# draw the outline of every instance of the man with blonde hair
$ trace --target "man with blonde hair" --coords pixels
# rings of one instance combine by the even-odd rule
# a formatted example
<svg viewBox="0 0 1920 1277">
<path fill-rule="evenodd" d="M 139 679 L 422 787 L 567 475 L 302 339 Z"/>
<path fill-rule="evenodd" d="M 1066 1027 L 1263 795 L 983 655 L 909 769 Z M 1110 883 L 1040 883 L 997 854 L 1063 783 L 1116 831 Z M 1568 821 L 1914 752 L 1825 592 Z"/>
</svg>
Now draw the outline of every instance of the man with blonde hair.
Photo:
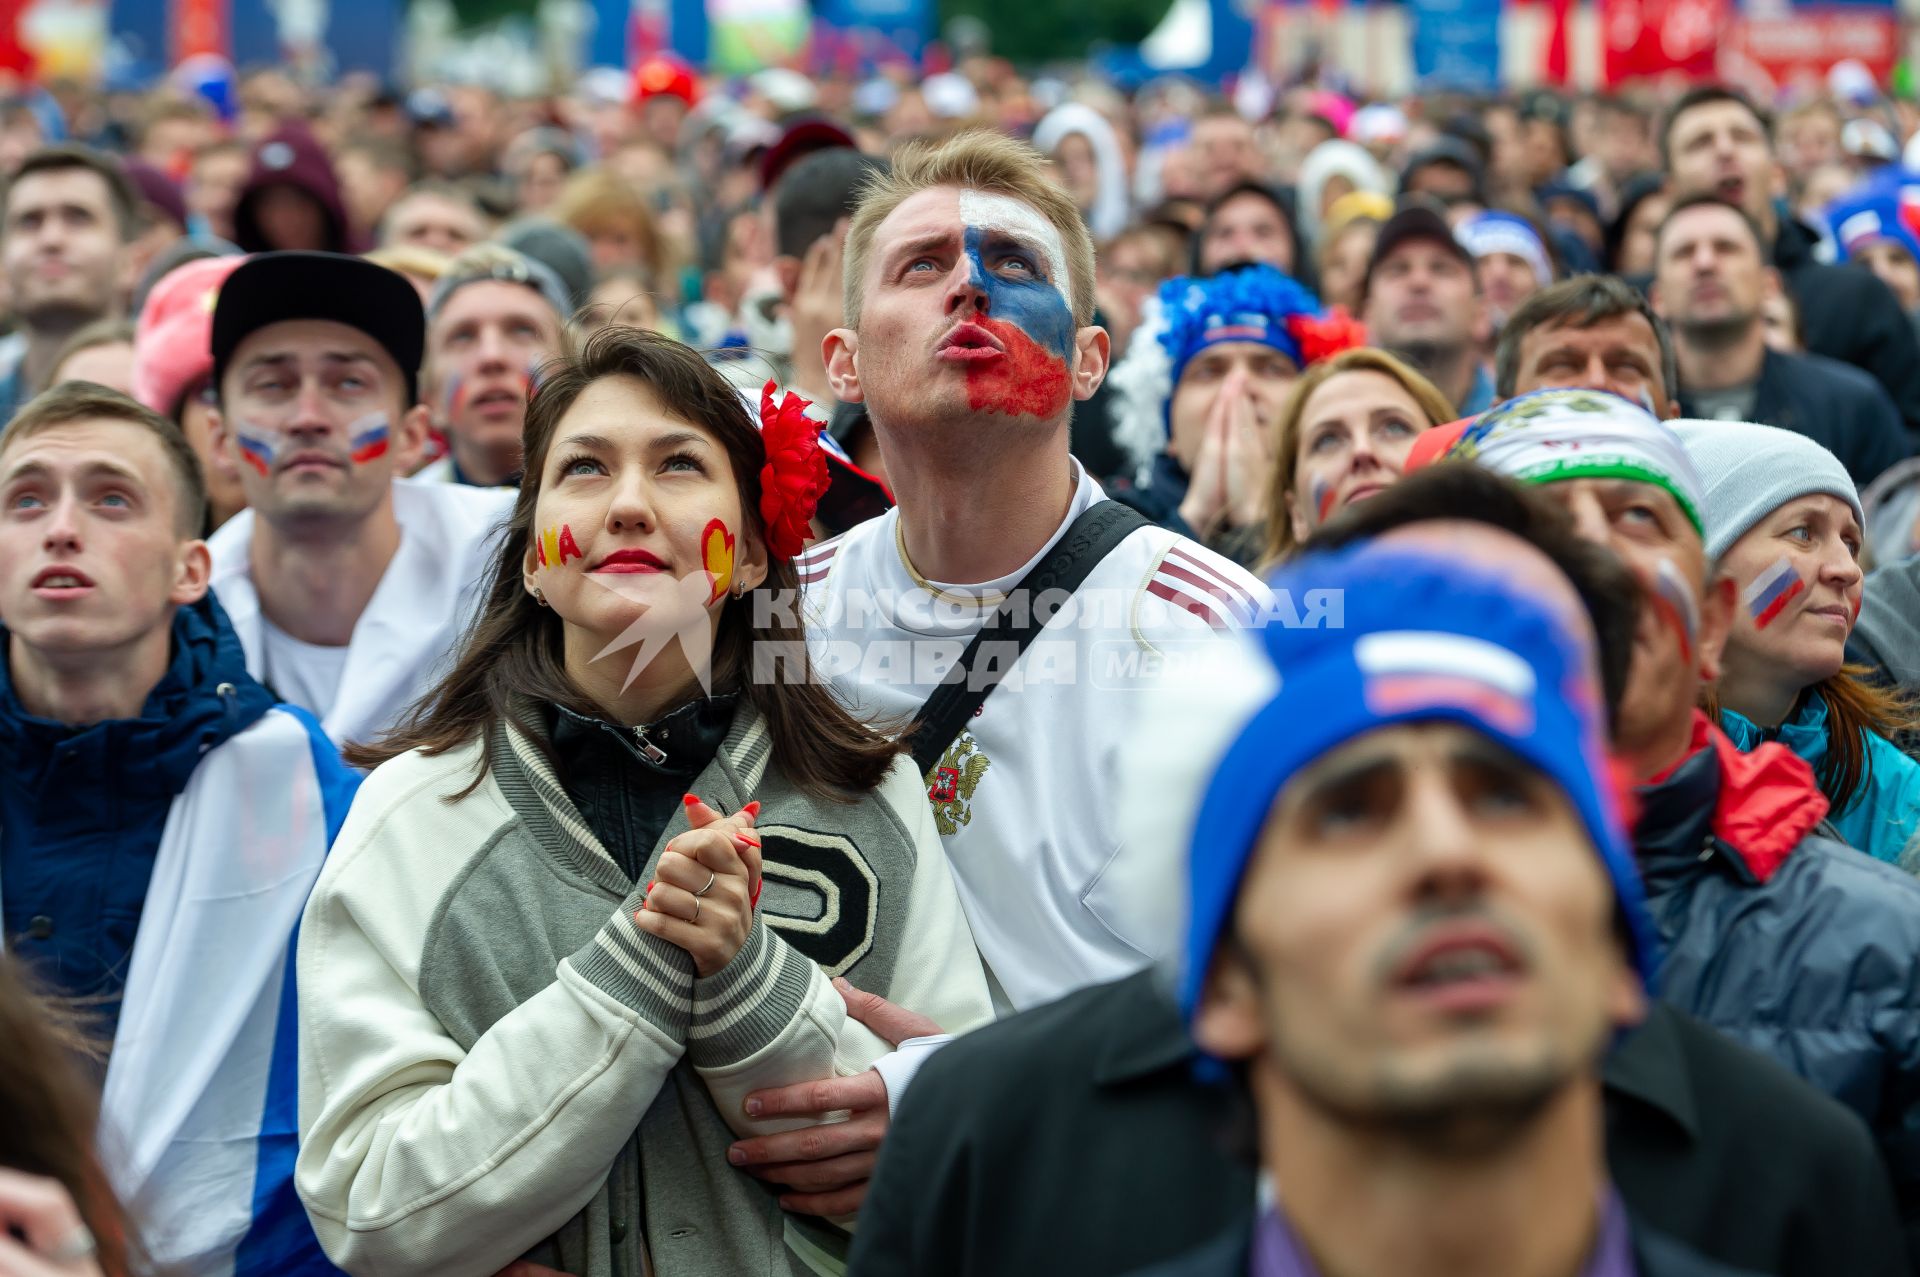
<svg viewBox="0 0 1920 1277">
<path fill-rule="evenodd" d="M 1108 369 L 1109 335 L 1093 323 L 1094 250 L 1075 204 L 1028 145 L 978 130 L 905 150 L 869 182 L 846 238 L 845 324 L 824 339 L 826 373 L 839 400 L 867 406 L 898 507 L 806 552 L 798 562 L 817 661 L 855 711 L 874 721 L 906 721 L 975 938 L 1003 1008 L 1025 1008 L 1142 968 L 1175 941 L 1163 903 L 1141 890 L 1165 849 L 1128 846 L 1115 815 L 1121 754 L 1147 746 L 1133 734 L 1133 693 L 1161 662 L 1207 660 L 1226 631 L 1253 621 L 1267 603 L 1261 586 L 1232 562 L 1111 502 L 1068 452 L 1071 407 L 1093 395 Z M 750 1112 L 804 1116 L 854 1109 L 852 1121 L 741 1142 L 734 1161 L 789 1189 L 788 1208 L 834 1215 L 858 1204 L 889 1111 L 929 1044 L 923 1042 L 882 1061 L 876 1072 L 751 1096 Z"/>
</svg>

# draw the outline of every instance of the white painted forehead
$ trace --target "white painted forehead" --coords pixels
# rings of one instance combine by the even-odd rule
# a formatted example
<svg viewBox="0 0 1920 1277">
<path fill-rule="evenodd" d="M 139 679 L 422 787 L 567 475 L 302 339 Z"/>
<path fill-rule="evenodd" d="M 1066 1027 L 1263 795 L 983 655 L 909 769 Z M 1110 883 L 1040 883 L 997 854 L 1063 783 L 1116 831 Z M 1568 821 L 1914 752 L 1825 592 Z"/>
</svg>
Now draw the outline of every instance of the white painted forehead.
<svg viewBox="0 0 1920 1277">
<path fill-rule="evenodd" d="M 1007 195 L 963 189 L 959 197 L 959 209 L 964 225 L 997 230 L 1018 236 L 1043 253 L 1048 262 L 1050 277 L 1061 294 L 1071 300 L 1072 288 L 1063 240 L 1055 226 L 1035 209 L 1021 200 Z"/>
</svg>

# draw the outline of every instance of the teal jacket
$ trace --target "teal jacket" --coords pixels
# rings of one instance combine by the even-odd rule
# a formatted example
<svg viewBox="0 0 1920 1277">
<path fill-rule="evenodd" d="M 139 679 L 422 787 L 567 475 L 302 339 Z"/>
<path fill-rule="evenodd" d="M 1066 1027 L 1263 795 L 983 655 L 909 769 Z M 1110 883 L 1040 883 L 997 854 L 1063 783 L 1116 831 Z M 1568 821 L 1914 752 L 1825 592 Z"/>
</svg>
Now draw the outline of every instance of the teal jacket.
<svg viewBox="0 0 1920 1277">
<path fill-rule="evenodd" d="M 1920 827 L 1920 763 L 1878 734 L 1867 733 L 1868 771 L 1847 808 L 1829 812 L 1828 821 L 1848 844 L 1882 861 L 1899 864 Z M 1820 773 L 1828 752 L 1829 709 L 1823 696 L 1807 696 L 1791 716 L 1776 729 L 1762 729 L 1736 712 L 1721 710 L 1722 728 L 1741 751 L 1748 753 L 1766 740 L 1778 740 Z"/>
</svg>

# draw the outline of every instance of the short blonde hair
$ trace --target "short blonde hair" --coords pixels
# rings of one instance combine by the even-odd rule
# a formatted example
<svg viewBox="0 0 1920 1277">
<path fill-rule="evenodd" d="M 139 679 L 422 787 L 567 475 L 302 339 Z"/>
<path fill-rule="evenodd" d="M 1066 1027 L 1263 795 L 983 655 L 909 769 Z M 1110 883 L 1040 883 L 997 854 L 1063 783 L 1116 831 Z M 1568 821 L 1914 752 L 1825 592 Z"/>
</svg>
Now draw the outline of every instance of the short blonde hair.
<svg viewBox="0 0 1920 1277">
<path fill-rule="evenodd" d="M 1427 418 L 1427 429 L 1453 421 L 1456 416 L 1452 403 L 1430 380 L 1395 356 L 1377 348 L 1363 347 L 1346 351 L 1313 365 L 1298 379 L 1276 425 L 1274 462 L 1268 496 L 1267 543 L 1262 566 L 1270 566 L 1289 558 L 1296 548 L 1286 498 L 1296 481 L 1301 430 L 1307 402 L 1318 389 L 1341 374 L 1358 371 L 1377 372 L 1400 384 Z"/>
<path fill-rule="evenodd" d="M 1075 326 L 1084 327 L 1092 322 L 1095 292 L 1095 255 L 1092 237 L 1073 200 L 1053 176 L 1048 160 L 1031 146 L 995 132 L 973 128 L 944 141 L 911 143 L 895 154 L 889 171 L 872 173 L 865 182 L 849 228 L 846 244 L 843 300 L 847 326 L 858 329 L 869 263 L 878 227 L 907 199 L 925 190 L 948 186 L 1010 196 L 1034 208 L 1062 235 L 1071 287 L 1070 305 Z"/>
<path fill-rule="evenodd" d="M 392 245 L 373 250 L 363 255 L 366 260 L 399 274 L 416 277 L 431 283 L 437 282 L 451 264 L 452 259 L 437 251 L 417 245 Z"/>
</svg>

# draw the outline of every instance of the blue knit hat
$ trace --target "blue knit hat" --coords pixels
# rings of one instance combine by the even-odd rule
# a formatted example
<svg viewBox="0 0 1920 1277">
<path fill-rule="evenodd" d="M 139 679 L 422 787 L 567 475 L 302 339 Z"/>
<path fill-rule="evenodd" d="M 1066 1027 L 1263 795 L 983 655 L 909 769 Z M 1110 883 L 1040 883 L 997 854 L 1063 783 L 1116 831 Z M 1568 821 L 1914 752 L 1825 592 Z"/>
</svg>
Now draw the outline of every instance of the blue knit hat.
<svg viewBox="0 0 1920 1277">
<path fill-rule="evenodd" d="M 1302 345 L 1301 322 L 1316 323 L 1323 317 L 1319 300 L 1297 281 L 1270 266 L 1256 263 L 1208 277 L 1176 277 L 1163 283 L 1159 294 L 1167 324 L 1159 338 L 1170 359 L 1172 384 L 1177 387 L 1188 363 L 1205 348 L 1222 342 L 1251 342 L 1268 346 L 1287 356 L 1302 371 L 1310 361 Z"/>
<path fill-rule="evenodd" d="M 1284 568 L 1271 582 L 1277 596 L 1301 598 L 1326 589 L 1340 592 L 1342 613 L 1324 626 L 1269 625 L 1235 637 L 1259 668 L 1241 681 L 1243 706 L 1235 713 L 1213 704 L 1205 711 L 1233 734 L 1201 780 L 1202 796 L 1188 831 L 1188 914 L 1177 992 L 1184 1017 L 1193 1018 L 1219 937 L 1231 914 L 1250 857 L 1279 793 L 1294 774 L 1327 752 L 1375 728 L 1405 722 L 1441 720 L 1461 723 L 1504 745 L 1558 783 L 1573 804 L 1612 883 L 1634 966 L 1650 990 L 1658 965 L 1658 944 L 1626 832 L 1608 792 L 1604 715 L 1589 637 L 1572 633 L 1548 605 L 1487 571 L 1402 547 L 1368 543 L 1341 552 L 1308 556 Z"/>
</svg>

